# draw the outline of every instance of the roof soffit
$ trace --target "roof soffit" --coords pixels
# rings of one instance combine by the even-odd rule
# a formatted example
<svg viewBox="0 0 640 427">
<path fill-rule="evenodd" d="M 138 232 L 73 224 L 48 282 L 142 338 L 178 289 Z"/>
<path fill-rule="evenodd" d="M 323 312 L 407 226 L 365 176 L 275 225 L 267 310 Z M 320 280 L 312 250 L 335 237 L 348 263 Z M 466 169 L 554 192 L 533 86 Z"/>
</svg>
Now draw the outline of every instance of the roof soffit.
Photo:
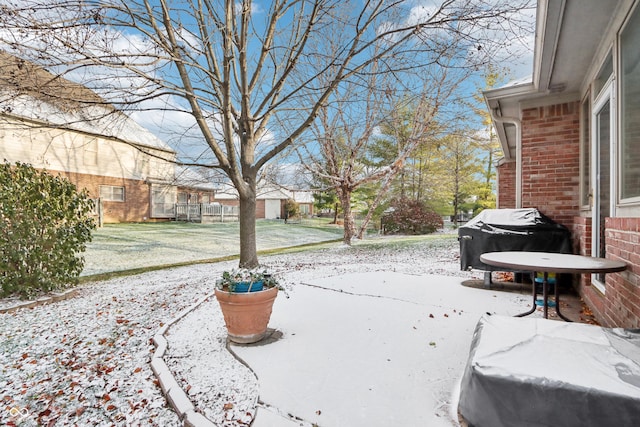
<svg viewBox="0 0 640 427">
<path fill-rule="evenodd" d="M 529 105 L 548 105 L 553 101 L 578 100 L 588 72 L 594 67 L 594 60 L 611 42 L 606 36 L 611 33 L 610 29 L 621 15 L 621 8 L 628 8 L 632 0 L 538 0 L 535 49 L 532 80 L 528 83 L 512 84 L 484 92 L 486 105 L 500 117 L 520 119 L 522 107 Z M 515 140 L 502 123 L 496 123 L 497 131 L 503 147 L 508 146 L 510 150 L 515 146 Z"/>
</svg>

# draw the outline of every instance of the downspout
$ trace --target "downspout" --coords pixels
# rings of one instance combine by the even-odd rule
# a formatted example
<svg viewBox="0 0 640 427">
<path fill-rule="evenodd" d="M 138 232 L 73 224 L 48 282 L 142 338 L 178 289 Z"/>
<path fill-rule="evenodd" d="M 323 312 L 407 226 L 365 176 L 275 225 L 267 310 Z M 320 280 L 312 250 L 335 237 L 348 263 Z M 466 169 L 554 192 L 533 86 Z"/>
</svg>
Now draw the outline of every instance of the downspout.
<svg viewBox="0 0 640 427">
<path fill-rule="evenodd" d="M 516 166 L 515 189 L 515 208 L 518 209 L 522 208 L 522 146 L 521 123 L 520 119 L 511 117 L 497 117 L 496 112 L 498 108 L 492 108 L 490 111 L 492 120 L 496 123 L 509 123 L 515 125 L 516 129 Z"/>
</svg>

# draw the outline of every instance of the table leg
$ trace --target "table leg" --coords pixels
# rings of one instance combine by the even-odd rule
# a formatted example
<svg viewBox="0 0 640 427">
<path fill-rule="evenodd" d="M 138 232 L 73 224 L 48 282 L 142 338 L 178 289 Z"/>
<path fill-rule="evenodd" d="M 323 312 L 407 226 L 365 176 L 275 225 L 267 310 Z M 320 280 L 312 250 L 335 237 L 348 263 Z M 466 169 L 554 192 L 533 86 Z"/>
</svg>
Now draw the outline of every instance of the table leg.
<svg viewBox="0 0 640 427">
<path fill-rule="evenodd" d="M 523 317 L 532 314 L 536 309 L 536 302 L 537 296 L 535 278 L 535 272 L 533 273 L 532 288 L 532 293 L 533 297 L 532 306 L 530 310 L 526 312 L 515 315 L 514 317 Z"/>
<path fill-rule="evenodd" d="M 548 273 L 544 271 L 543 276 L 543 281 L 542 285 L 543 289 L 543 316 L 546 320 L 548 317 Z M 557 283 L 556 285 L 556 290 L 557 288 Z"/>
<path fill-rule="evenodd" d="M 555 289 L 555 294 L 556 312 L 559 317 L 565 321 L 569 322 L 573 322 L 561 313 L 560 311 L 559 290 L 559 283 L 558 278 L 556 278 Z"/>
</svg>

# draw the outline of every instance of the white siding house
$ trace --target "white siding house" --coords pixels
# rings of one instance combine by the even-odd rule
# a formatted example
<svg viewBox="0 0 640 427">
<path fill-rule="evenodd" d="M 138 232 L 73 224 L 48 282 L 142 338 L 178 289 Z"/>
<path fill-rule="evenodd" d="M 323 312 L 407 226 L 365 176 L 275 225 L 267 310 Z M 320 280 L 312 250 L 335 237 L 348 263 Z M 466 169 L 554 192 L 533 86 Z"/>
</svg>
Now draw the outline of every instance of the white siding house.
<svg viewBox="0 0 640 427">
<path fill-rule="evenodd" d="M 56 76 L 42 68 L 0 51 L 0 160 L 28 163 L 37 168 L 64 175 L 80 188 L 86 188 L 92 197 L 101 200 L 104 222 L 125 222 L 172 218 L 177 191 L 174 184 L 176 153 L 169 146 L 124 114 L 108 104 L 87 88 Z"/>
</svg>

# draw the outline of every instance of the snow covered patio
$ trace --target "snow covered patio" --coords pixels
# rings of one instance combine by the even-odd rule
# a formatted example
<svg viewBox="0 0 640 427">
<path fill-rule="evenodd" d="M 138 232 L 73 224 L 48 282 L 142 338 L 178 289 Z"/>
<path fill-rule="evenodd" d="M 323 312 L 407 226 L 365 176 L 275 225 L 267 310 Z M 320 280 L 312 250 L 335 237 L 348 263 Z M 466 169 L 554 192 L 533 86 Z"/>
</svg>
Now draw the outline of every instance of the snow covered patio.
<svg viewBox="0 0 640 427">
<path fill-rule="evenodd" d="M 212 358 L 211 345 L 217 342 L 223 357 L 229 357 L 222 347 L 225 335 L 222 317 L 214 298 L 207 300 L 169 328 L 167 363 L 190 393 L 195 406 L 217 425 L 236 420 L 247 422 L 255 416 L 254 426 L 375 426 L 406 425 L 457 426 L 457 386 L 468 358 L 471 339 L 478 320 L 486 313 L 511 315 L 521 312 L 531 300 L 529 290 L 515 293 L 470 288 L 460 284 L 473 274 L 459 271 L 454 247 L 431 248 L 425 253 L 379 253 L 372 257 L 352 253 L 346 248 L 326 252 L 305 254 L 303 262 L 289 264 L 293 269 L 284 276 L 295 284 L 288 299 L 281 295 L 276 301 L 270 323 L 274 335 L 265 342 L 246 346 L 230 344 L 228 349 L 249 368 L 237 363 L 233 372 L 220 371 L 220 359 Z M 227 403 L 210 401 L 211 383 L 218 383 L 237 390 L 236 399 Z M 579 300 L 569 299 L 574 314 L 580 310 Z M 318 263 L 309 262 L 315 256 Z M 277 263 L 284 259 L 271 258 Z"/>
<path fill-rule="evenodd" d="M 254 425 L 258 427 L 285 425 L 274 413 L 284 416 L 293 414 L 312 425 L 329 426 L 349 425 L 355 427 L 404 425 L 427 426 L 455 426 L 455 386 L 464 369 L 474 328 L 483 313 L 515 313 L 523 307 L 520 298 L 461 286 L 459 278 L 431 275 L 413 275 L 391 272 L 367 272 L 311 280 L 308 286 L 298 287 L 290 299 L 279 300 L 270 325 L 283 333 L 282 339 L 269 345 L 250 347 L 233 347 L 234 352 L 251 367 L 258 377 L 261 404 Z"/>
<path fill-rule="evenodd" d="M 322 426 L 455 425 L 454 387 L 462 374 L 476 323 L 485 312 L 511 315 L 522 311 L 530 301 L 529 291 L 509 292 L 462 287 L 461 282 L 475 276 L 459 270 L 458 241 L 447 236 L 399 246 L 388 242 L 377 247 L 346 247 L 335 244 L 332 248 L 260 258 L 262 262 L 281 272 L 291 285 L 290 298 L 277 298 L 270 324 L 275 338 L 262 345 L 228 347 L 252 369 L 239 362 L 226 348 L 226 332 L 217 302 L 211 295 L 215 278 L 224 270 L 235 266 L 235 261 L 163 270 L 81 286 L 76 298 L 0 316 L 0 366 L 0 394 L 7 408 L 21 408 L 22 425 L 129 425 L 179 426 L 182 421 L 168 406 L 149 364 L 155 351 L 151 338 L 164 331 L 168 347 L 162 359 L 192 406 L 217 426 L 248 425 L 255 416 L 254 426 Z M 11 414 L 0 412 L 0 421 L 5 424 Z"/>
</svg>

